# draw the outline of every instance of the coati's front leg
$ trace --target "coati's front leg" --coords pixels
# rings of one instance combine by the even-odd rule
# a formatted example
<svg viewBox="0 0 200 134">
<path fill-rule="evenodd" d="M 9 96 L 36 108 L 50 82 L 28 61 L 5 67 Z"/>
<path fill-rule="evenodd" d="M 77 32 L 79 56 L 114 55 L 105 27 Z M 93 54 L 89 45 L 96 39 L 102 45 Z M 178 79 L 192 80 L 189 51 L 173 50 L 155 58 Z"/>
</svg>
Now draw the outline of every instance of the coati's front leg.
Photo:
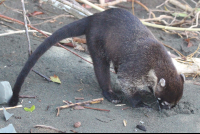
<svg viewBox="0 0 200 134">
<path fill-rule="evenodd" d="M 123 88 L 123 92 L 124 92 L 128 100 L 128 101 L 133 108 L 142 107 L 146 106 L 145 105 L 142 100 L 141 96 L 137 90 L 138 89 L 132 88 L 134 89 L 127 89 Z"/>
<path fill-rule="evenodd" d="M 135 87 L 135 85 L 133 83 L 132 77 L 131 79 L 129 76 L 125 75 L 125 73 L 120 71 L 118 74 L 118 80 L 122 90 L 124 93 L 127 99 L 131 106 L 135 108 L 138 107 L 143 107 L 145 106 L 143 102 L 142 103 L 142 98 L 138 91 L 137 87 Z"/>
<path fill-rule="evenodd" d="M 107 59 L 103 57 L 104 58 L 97 56 L 99 55 L 92 55 L 93 61 L 94 69 L 97 79 L 98 82 L 100 87 L 102 90 L 102 95 L 109 101 L 113 103 L 117 103 L 121 102 L 117 96 L 113 91 L 111 87 L 110 74 L 110 63 L 111 62 L 107 61 Z"/>
</svg>

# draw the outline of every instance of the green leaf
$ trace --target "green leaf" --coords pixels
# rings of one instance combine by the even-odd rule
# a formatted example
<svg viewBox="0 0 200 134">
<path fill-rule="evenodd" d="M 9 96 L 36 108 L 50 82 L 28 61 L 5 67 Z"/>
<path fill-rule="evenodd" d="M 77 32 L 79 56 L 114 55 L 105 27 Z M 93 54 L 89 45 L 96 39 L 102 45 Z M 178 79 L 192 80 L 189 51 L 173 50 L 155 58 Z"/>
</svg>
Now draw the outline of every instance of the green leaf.
<svg viewBox="0 0 200 134">
<path fill-rule="evenodd" d="M 54 82 L 61 84 L 61 82 L 58 76 L 56 75 L 52 76 L 50 76 L 50 79 Z"/>
<path fill-rule="evenodd" d="M 185 17 L 189 14 L 185 13 L 174 13 L 171 15 L 178 17 Z"/>
<path fill-rule="evenodd" d="M 35 105 L 34 105 L 30 108 L 25 107 L 24 110 L 28 112 L 33 112 L 35 109 Z"/>
</svg>

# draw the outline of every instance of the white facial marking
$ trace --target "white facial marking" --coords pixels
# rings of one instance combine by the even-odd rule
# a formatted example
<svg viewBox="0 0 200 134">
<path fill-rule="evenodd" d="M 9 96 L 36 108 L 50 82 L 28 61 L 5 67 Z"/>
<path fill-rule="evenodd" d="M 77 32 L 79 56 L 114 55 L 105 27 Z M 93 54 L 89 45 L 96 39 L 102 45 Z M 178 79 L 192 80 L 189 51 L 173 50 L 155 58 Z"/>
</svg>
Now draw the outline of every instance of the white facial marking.
<svg viewBox="0 0 200 134">
<path fill-rule="evenodd" d="M 166 84 L 166 82 L 164 78 L 161 78 L 159 82 L 163 88 Z"/>
<path fill-rule="evenodd" d="M 148 73 L 148 81 L 152 84 L 154 85 L 148 85 L 152 87 L 154 95 L 155 96 L 156 89 L 157 81 L 158 78 L 157 77 L 154 70 L 152 68 Z"/>
<path fill-rule="evenodd" d="M 161 100 L 161 98 L 156 98 L 159 100 Z"/>
</svg>

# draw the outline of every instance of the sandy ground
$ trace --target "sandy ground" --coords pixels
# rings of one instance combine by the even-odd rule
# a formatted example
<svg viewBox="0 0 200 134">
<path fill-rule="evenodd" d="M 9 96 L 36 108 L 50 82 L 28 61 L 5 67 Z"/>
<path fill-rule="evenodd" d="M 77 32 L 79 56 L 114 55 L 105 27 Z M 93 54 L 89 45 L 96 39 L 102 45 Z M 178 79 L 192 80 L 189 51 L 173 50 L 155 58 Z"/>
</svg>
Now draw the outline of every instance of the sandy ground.
<svg viewBox="0 0 200 134">
<path fill-rule="evenodd" d="M 74 130 L 78 132 L 130 132 L 144 132 L 140 130 L 135 130 L 136 126 L 142 121 L 148 132 L 200 132 L 200 113 L 199 111 L 200 105 L 199 101 L 200 87 L 193 84 L 194 81 L 198 81 L 200 79 L 191 80 L 191 78 L 187 78 L 185 85 L 183 97 L 178 105 L 171 110 L 164 110 L 160 113 L 154 104 L 151 104 L 152 108 L 131 108 L 124 110 L 121 109 L 130 106 L 117 107 L 113 104 L 105 100 L 100 104 L 89 105 L 91 107 L 110 110 L 110 112 L 91 110 L 92 109 L 74 110 L 71 108 L 61 110 L 60 115 L 56 118 L 56 107 L 64 105 L 62 101 L 65 100 L 76 102 L 75 97 L 83 97 L 85 101 L 98 98 L 102 98 L 101 91 L 96 80 L 93 69 L 93 66 L 67 51 L 61 48 L 53 46 L 47 53 L 46 52 L 37 63 L 34 69 L 47 76 L 52 76 L 55 74 L 61 79 L 62 84 L 49 83 L 39 76 L 32 72 L 27 77 L 20 94 L 25 95 L 37 96 L 37 99 L 23 99 L 22 107 L 30 107 L 35 104 L 36 108 L 32 113 L 24 111 L 23 108 L 8 110 L 8 112 L 15 114 L 6 122 L 3 115 L 3 111 L 0 111 L 0 128 L 6 127 L 9 124 L 13 124 L 17 132 L 23 133 L 32 132 L 57 132 L 52 130 L 39 128 L 34 128 L 35 125 L 44 125 L 51 126 L 63 131 L 72 132 L 69 130 Z M 0 81 L 9 81 L 12 87 L 13 86 L 17 76 L 27 59 L 28 53 L 27 54 L 28 45 L 25 34 L 16 34 L 14 35 L 0 37 Z M 198 42 L 194 41 L 194 46 L 190 48 L 186 48 L 187 44 L 181 38 L 176 35 L 170 35 L 160 30 L 149 28 L 159 40 L 179 50 L 186 55 L 196 49 Z M 37 11 L 41 11 L 45 13 L 44 17 L 47 17 L 64 13 L 65 12 L 46 4 L 43 5 L 43 9 L 49 10 L 47 11 L 43 10 L 37 7 L 38 4 L 36 0 L 30 0 L 26 5 L 26 9 L 30 12 Z M 74 18 L 61 17 L 53 23 L 46 23 L 35 26 L 39 29 L 50 32 L 53 32 L 60 27 L 76 20 L 78 20 Z M 0 12 L 5 15 L 23 21 L 22 15 L 7 8 L 0 4 Z M 21 9 L 21 4 L 20 0 L 7 0 L 4 4 L 15 9 Z M 135 9 L 136 15 L 140 18 L 147 18 L 147 13 L 143 8 L 136 4 L 135 5 Z M 38 38 L 31 35 L 30 33 L 33 50 L 43 41 L 43 38 Z M 162 0 L 157 0 L 151 1 L 151 4 L 143 0 L 142 2 L 149 7 L 154 7 L 162 3 Z M 15 23 L 7 22 L 0 20 L 5 24 L 18 29 L 24 29 L 24 27 Z M 30 17 L 31 24 L 35 24 L 44 21 L 39 19 Z M 0 24 L 0 34 L 11 28 Z M 112 74 L 113 86 L 117 89 L 120 87 L 115 83 L 116 79 L 116 75 Z M 79 121 L 83 124 L 78 128 L 73 128 L 73 124 Z M 77 53 L 86 58 L 90 58 L 88 54 L 76 51 Z M 127 126 L 123 126 L 123 120 L 127 120 Z M 125 3 L 126 6 L 131 7 L 131 3 Z M 152 103 L 147 100 L 148 104 Z M 7 105 L 0 105 L 5 107 Z M 49 106 L 48 110 L 45 109 Z"/>
</svg>

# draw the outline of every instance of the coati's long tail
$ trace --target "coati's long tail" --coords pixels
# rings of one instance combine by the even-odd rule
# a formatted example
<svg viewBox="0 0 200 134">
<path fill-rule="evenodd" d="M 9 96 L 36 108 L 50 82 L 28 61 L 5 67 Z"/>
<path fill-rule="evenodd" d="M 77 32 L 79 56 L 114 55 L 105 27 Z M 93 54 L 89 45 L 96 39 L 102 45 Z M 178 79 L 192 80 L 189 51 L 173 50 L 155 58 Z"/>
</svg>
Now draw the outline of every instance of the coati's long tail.
<svg viewBox="0 0 200 134">
<path fill-rule="evenodd" d="M 58 42 L 66 38 L 71 37 L 77 36 L 84 35 L 88 25 L 89 17 L 87 17 L 69 24 L 61 28 L 53 33 L 50 37 L 46 38 L 44 42 L 40 45 L 28 59 L 25 65 L 18 76 L 15 84 L 13 88 L 13 95 L 9 103 L 10 106 L 16 106 L 19 100 L 19 93 L 21 89 L 22 84 L 23 84 L 25 79 L 32 68 L 41 56 L 52 46 Z"/>
</svg>

